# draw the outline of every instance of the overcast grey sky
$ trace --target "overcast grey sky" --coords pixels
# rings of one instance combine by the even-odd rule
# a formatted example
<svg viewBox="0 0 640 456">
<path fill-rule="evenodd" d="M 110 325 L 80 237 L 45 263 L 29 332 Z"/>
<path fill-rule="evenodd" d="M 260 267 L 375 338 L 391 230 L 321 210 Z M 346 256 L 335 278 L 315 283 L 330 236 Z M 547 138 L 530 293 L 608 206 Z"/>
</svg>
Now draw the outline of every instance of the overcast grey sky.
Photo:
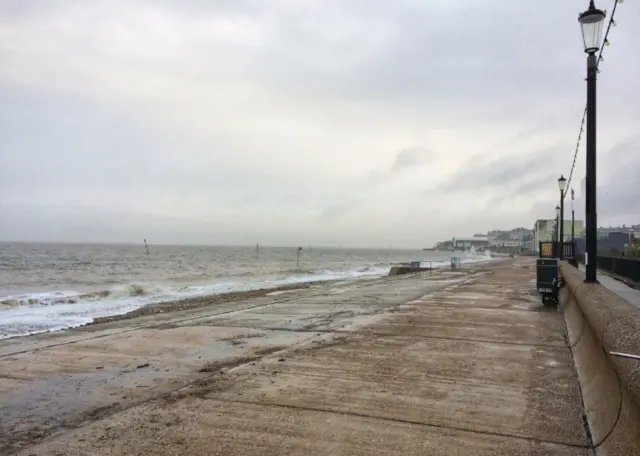
<svg viewBox="0 0 640 456">
<path fill-rule="evenodd" d="M 191 0 L 0 0 L 0 240 L 138 241 L 225 244 L 303 244 L 424 247 L 442 239 L 500 228 L 532 227 L 536 218 L 552 218 L 557 198 L 557 177 L 569 171 L 585 98 L 585 62 L 577 14 L 588 6 L 588 0 Z M 602 224 L 640 223 L 640 100 L 637 82 L 640 78 L 640 3 L 621 3 L 599 78 L 599 219 Z M 580 193 L 585 159 L 582 147 L 574 180 L 575 192 Z M 613 1 L 598 0 L 597 6 L 611 10 Z"/>
</svg>

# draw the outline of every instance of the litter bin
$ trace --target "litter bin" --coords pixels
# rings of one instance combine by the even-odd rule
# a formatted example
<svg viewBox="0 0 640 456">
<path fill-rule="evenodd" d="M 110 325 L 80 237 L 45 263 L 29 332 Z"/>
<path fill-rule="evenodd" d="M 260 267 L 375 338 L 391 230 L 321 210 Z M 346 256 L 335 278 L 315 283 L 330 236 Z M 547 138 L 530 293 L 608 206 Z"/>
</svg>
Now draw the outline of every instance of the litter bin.
<svg viewBox="0 0 640 456">
<path fill-rule="evenodd" d="M 558 292 L 559 288 L 558 277 L 558 260 L 555 258 L 538 258 L 536 266 L 536 285 L 537 291 L 542 295 L 542 301 L 544 305 L 556 305 L 558 302 Z"/>
</svg>

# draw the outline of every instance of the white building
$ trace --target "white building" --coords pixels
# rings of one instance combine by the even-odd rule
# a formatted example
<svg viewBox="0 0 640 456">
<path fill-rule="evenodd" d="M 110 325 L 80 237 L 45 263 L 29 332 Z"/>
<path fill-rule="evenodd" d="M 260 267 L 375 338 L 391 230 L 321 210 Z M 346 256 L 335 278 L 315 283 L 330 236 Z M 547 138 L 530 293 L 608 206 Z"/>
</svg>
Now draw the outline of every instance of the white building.
<svg viewBox="0 0 640 456">
<path fill-rule="evenodd" d="M 452 241 L 453 241 L 453 248 L 470 248 L 472 247 L 477 248 L 486 248 L 489 244 L 489 240 L 487 236 L 476 236 L 470 237 L 454 237 Z"/>
<path fill-rule="evenodd" d="M 517 248 L 521 248 L 525 247 L 525 243 L 524 241 L 520 239 L 515 239 L 517 240 L 495 240 L 490 242 L 490 246 L 493 247 L 500 247 Z"/>
<path fill-rule="evenodd" d="M 540 219 L 535 222 L 533 238 L 533 248 L 537 253 L 539 250 L 539 242 L 549 242 L 553 241 L 555 229 L 556 221 L 555 219 L 546 220 Z M 571 234 L 572 224 L 571 220 L 564 220 L 563 232 L 565 241 L 571 241 Z M 584 222 L 581 220 L 575 220 L 575 236 L 577 237 L 581 235 L 584 229 Z"/>
</svg>

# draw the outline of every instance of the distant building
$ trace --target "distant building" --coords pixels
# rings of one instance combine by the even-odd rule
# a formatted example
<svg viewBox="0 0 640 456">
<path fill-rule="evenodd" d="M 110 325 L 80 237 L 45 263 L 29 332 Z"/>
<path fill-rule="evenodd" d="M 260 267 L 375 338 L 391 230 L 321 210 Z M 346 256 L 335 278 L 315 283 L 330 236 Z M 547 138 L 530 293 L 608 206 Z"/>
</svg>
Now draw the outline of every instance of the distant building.
<svg viewBox="0 0 640 456">
<path fill-rule="evenodd" d="M 533 233 L 533 246 L 535 251 L 539 251 L 539 242 L 545 242 L 552 241 L 554 237 L 556 223 L 555 219 L 546 220 L 542 219 L 535 222 Z M 565 220 L 563 228 L 564 240 L 569 242 L 571 239 L 572 220 Z M 574 231 L 576 238 L 583 235 L 584 228 L 584 222 L 581 220 L 575 220 Z"/>
<path fill-rule="evenodd" d="M 632 239 L 632 235 L 630 231 L 625 232 L 613 231 L 607 231 L 603 230 L 598 232 L 597 251 L 602 252 L 621 253 L 625 251 L 625 247 L 629 244 Z M 582 237 L 576 239 L 577 249 L 579 253 L 586 253 L 586 243 L 585 238 L 581 236 Z"/>
<path fill-rule="evenodd" d="M 533 230 L 522 227 L 509 231 L 509 235 L 511 240 L 522 240 L 532 235 L 532 231 Z"/>
<path fill-rule="evenodd" d="M 479 248 L 483 249 L 489 246 L 489 238 L 486 236 L 482 236 L 476 235 L 472 237 L 454 237 L 452 240 L 452 244 L 453 248 L 459 249 L 463 248 L 464 249 L 470 248 L 472 247 L 477 249 Z"/>
<path fill-rule="evenodd" d="M 503 247 L 508 245 L 504 244 L 508 242 L 510 247 L 523 246 L 525 242 L 533 240 L 533 231 L 523 227 L 519 227 L 508 231 L 496 230 L 491 231 L 488 233 L 489 245 L 493 247 Z"/>
<path fill-rule="evenodd" d="M 519 240 L 511 240 L 509 241 L 504 241 L 503 243 L 503 247 L 515 247 L 519 248 L 523 247 L 523 241 Z"/>
<path fill-rule="evenodd" d="M 620 227 L 607 227 L 609 228 L 602 227 L 598 228 L 598 236 L 605 236 L 611 233 L 624 233 L 628 234 L 632 232 L 637 233 L 640 229 L 640 225 L 629 226 L 623 225 Z"/>
<path fill-rule="evenodd" d="M 489 247 L 494 247 L 501 248 L 499 247 L 518 248 L 524 248 L 525 244 L 525 241 L 515 239 L 517 240 L 499 240 L 491 241 L 489 245 L 491 246 Z"/>
</svg>

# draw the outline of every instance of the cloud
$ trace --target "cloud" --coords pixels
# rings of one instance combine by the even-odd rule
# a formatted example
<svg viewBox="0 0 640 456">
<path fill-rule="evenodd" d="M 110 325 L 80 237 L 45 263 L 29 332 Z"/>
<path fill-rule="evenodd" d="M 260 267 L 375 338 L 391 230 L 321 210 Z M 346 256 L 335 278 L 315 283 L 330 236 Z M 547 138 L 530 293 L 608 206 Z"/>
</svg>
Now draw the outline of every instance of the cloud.
<svg viewBox="0 0 640 456">
<path fill-rule="evenodd" d="M 500 194 L 493 199 L 493 202 L 511 201 L 517 198 L 528 197 L 533 197 L 541 191 L 541 189 L 547 189 L 558 181 L 557 173 L 549 173 L 536 176 L 523 176 L 521 180 L 516 184 L 503 193 Z"/>
<path fill-rule="evenodd" d="M 365 190 L 369 190 L 371 186 L 377 186 L 387 184 L 409 173 L 416 173 L 424 170 L 424 166 L 436 164 L 437 154 L 423 146 L 413 146 L 402 149 L 395 154 L 390 164 L 383 168 L 372 170 L 362 184 Z"/>
<path fill-rule="evenodd" d="M 402 150 L 396 154 L 394 161 L 389 171 L 392 174 L 400 173 L 406 170 L 427 164 L 433 162 L 434 158 L 434 153 L 424 147 L 418 146 L 407 148 Z"/>
<path fill-rule="evenodd" d="M 358 207 L 360 200 L 356 198 L 343 195 L 341 200 L 329 204 L 320 212 L 320 218 L 324 219 L 328 218 L 333 219 L 346 215 L 351 211 Z"/>
<path fill-rule="evenodd" d="M 598 222 L 600 226 L 613 226 L 625 224 L 629 225 L 640 222 L 640 181 L 638 177 L 640 173 L 640 137 L 633 135 L 615 144 L 611 149 L 600 150 L 599 154 L 604 155 L 608 159 L 599 161 L 597 199 Z M 574 203 L 577 218 L 585 219 L 585 178 L 583 172 L 576 172 L 573 177 L 573 182 L 568 190 L 565 205 L 568 215 L 571 205 L 571 187 L 575 190 L 576 197 Z M 552 217 L 553 208 L 560 202 L 558 197 L 539 202 L 531 208 L 532 213 L 539 215 L 546 213 L 547 218 Z M 581 153 L 579 158 L 585 158 Z"/>
<path fill-rule="evenodd" d="M 554 174 L 568 173 L 584 99 L 584 60 L 575 13 L 585 7 L 579 0 L 558 3 L 546 0 L 526 5 L 505 0 L 444 1 L 240 0 L 94 0 L 36 0 L 0 4 L 0 211 L 11 209 L 15 236 L 52 238 L 35 223 L 39 211 L 55 233 L 77 233 L 70 219 L 47 215 L 56 208 L 75 207 L 75 217 L 89 223 L 95 213 L 138 214 L 126 228 L 111 228 L 118 238 L 137 235 L 160 217 L 168 217 L 166 237 L 184 242 L 205 241 L 189 227 L 213 222 L 220 231 L 213 242 L 225 243 L 255 238 L 263 241 L 368 245 L 423 245 L 458 232 L 532 224 L 536 210 L 558 197 Z M 640 101 L 633 96 L 640 65 L 630 57 L 640 52 L 640 32 L 622 21 L 613 34 L 599 81 L 599 177 L 612 199 L 601 206 L 612 218 L 634 217 L 634 142 L 616 149 L 618 140 L 635 134 Z M 640 4 L 627 2 L 618 9 L 622 17 L 640 15 Z M 585 175 L 583 154 L 575 176 Z M 405 227 L 401 242 L 395 234 L 400 223 Z"/>
<path fill-rule="evenodd" d="M 433 164 L 437 158 L 435 153 L 422 146 L 412 146 L 400 150 L 393 157 L 390 164 L 383 168 L 373 170 L 363 178 L 354 179 L 348 187 L 339 192 L 327 197 L 327 204 L 317 213 L 317 217 L 322 220 L 334 220 L 358 213 L 365 207 L 373 205 L 382 198 L 390 194 L 403 193 L 402 179 L 417 174 L 424 170 L 425 165 Z"/>
<path fill-rule="evenodd" d="M 605 223 L 609 220 L 611 224 L 620 223 L 632 224 L 640 221 L 640 136 L 633 136 L 615 145 L 607 154 L 607 165 L 604 172 L 599 175 L 598 196 L 598 213 Z"/>
<path fill-rule="evenodd" d="M 505 195 L 510 194 L 525 194 L 530 192 L 533 186 L 537 188 L 542 185 L 551 185 L 554 181 L 552 175 L 548 173 L 550 169 L 558 169 L 558 158 L 563 147 L 554 145 L 541 150 L 524 153 L 517 155 L 506 155 L 495 158 L 488 158 L 482 155 L 474 156 L 461 168 L 437 188 L 438 191 L 459 193 L 464 192 L 484 193 Z"/>
</svg>

